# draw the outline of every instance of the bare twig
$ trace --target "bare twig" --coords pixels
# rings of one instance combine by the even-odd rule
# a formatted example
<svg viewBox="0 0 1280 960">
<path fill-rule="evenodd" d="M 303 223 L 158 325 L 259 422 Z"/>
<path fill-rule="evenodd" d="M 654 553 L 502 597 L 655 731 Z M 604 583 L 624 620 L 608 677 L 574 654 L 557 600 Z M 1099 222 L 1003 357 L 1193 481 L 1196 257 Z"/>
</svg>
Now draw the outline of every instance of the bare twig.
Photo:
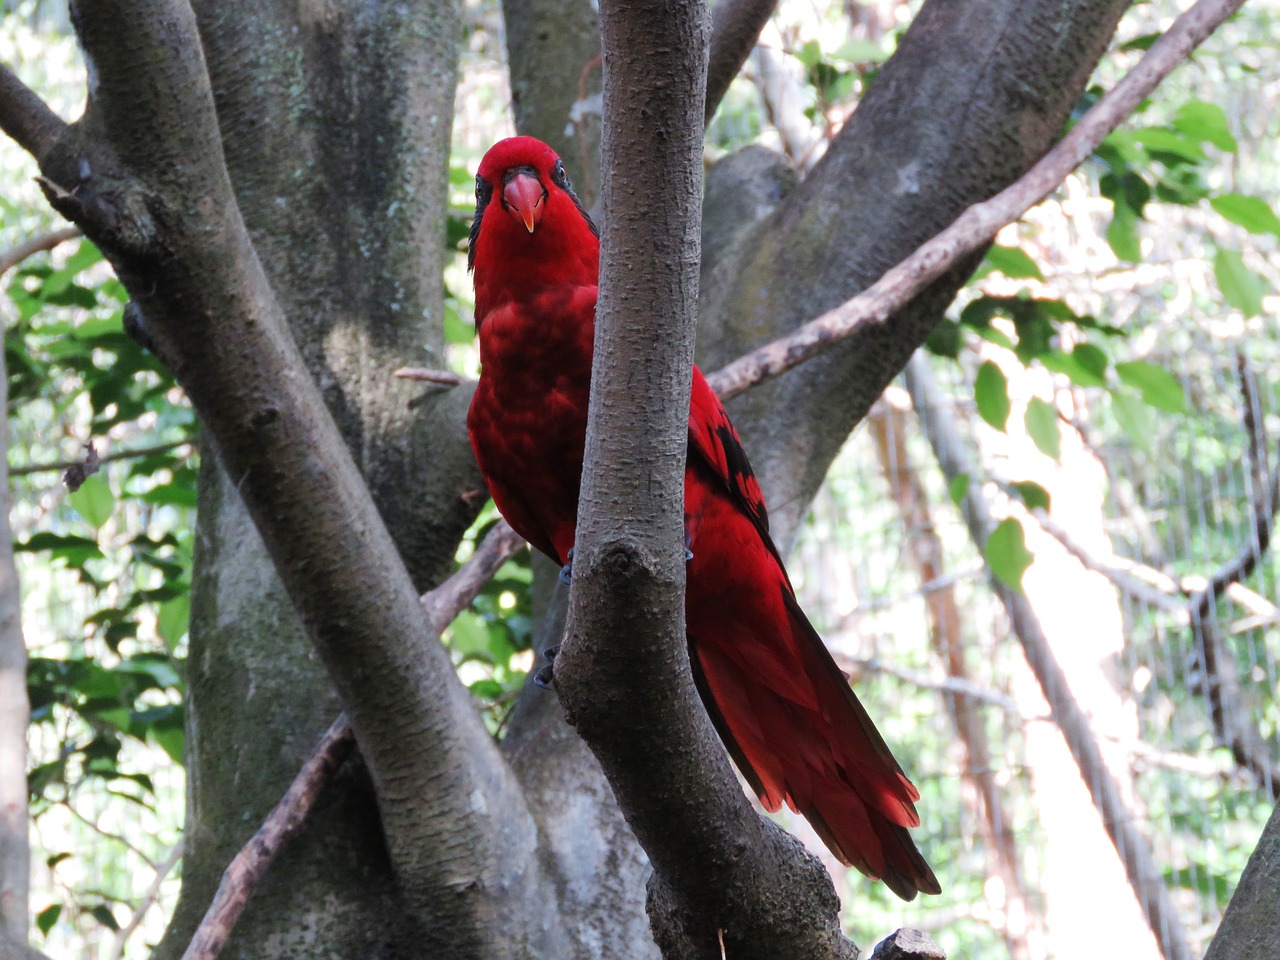
<svg viewBox="0 0 1280 960">
<path fill-rule="evenodd" d="M 1101 574 L 1124 594 L 1141 603 L 1175 615 L 1185 622 L 1187 614 L 1185 601 L 1178 596 L 1178 581 L 1157 570 L 1116 555 L 1098 556 L 1079 543 L 1043 509 L 1028 511 L 1041 528 L 1058 542 L 1087 569 Z"/>
<path fill-rule="evenodd" d="M 1174 21 L 1167 32 L 1152 45 L 1140 62 L 1059 141 L 1028 173 L 992 198 L 967 208 L 950 226 L 925 243 L 865 291 L 799 328 L 793 333 L 745 355 L 707 378 L 721 398 L 728 398 L 765 379 L 781 373 L 809 359 L 865 326 L 884 322 L 928 284 L 948 271 L 965 255 L 988 243 L 1002 227 L 1017 219 L 1056 188 L 1143 101 L 1160 82 L 1227 17 L 1241 6 L 1245 0 L 1201 0 Z"/>
<path fill-rule="evenodd" d="M 40 159 L 67 130 L 67 125 L 29 88 L 5 65 L 0 64 L 0 128 L 36 159 Z"/>
<path fill-rule="evenodd" d="M 68 227 L 31 237 L 8 250 L 0 254 L 0 276 L 37 253 L 51 250 L 69 240 L 82 236 L 81 231 L 75 227 Z"/>
<path fill-rule="evenodd" d="M 438 384 L 450 387 L 455 387 L 470 382 L 470 378 L 448 371 L 436 369 L 415 367 L 402 367 L 392 372 L 393 376 L 397 378 Z"/>
<path fill-rule="evenodd" d="M 123 450 L 96 457 L 97 464 L 142 457 L 168 452 L 186 446 L 196 446 L 196 441 L 192 439 L 184 439 L 160 444 Z M 9 476 L 20 476 L 46 472 L 62 471 L 84 466 L 87 458 L 25 465 L 9 468 Z"/>
<path fill-rule="evenodd" d="M 423 596 L 421 600 L 432 628 L 437 634 L 443 631 L 463 609 L 470 605 L 474 598 L 504 563 L 524 546 L 524 541 L 501 519 L 493 527 L 466 563 L 441 585 Z"/>
<path fill-rule="evenodd" d="M 720 0 L 712 8 L 712 37 L 710 45 L 705 110 L 705 122 L 709 124 L 719 104 L 756 44 L 762 30 L 776 6 L 776 0 Z"/>
<path fill-rule="evenodd" d="M 354 734 L 345 712 L 335 721 L 282 798 L 259 829 L 228 865 L 210 906 L 183 956 L 183 960 L 211 960 L 218 954 L 260 880 L 282 846 L 301 830 L 316 800 L 329 781 L 345 761 L 355 744 Z"/>
<path fill-rule="evenodd" d="M 318 797 L 345 760 L 354 745 L 354 735 L 345 712 L 337 718 L 264 823 L 228 866 L 213 900 L 183 956 L 183 960 L 210 960 L 217 956 L 260 881 L 283 845 L 295 836 L 305 824 Z M 497 522 L 466 563 L 445 582 L 420 598 L 434 632 L 440 633 L 467 606 L 507 559 L 525 544 L 504 521 Z"/>
<path fill-rule="evenodd" d="M 1228 747 L 1239 765 L 1253 772 L 1274 799 L 1280 799 L 1280 767 L 1273 761 L 1266 743 L 1247 709 L 1234 658 L 1220 636 L 1217 611 L 1218 602 L 1229 586 L 1251 574 L 1269 549 L 1280 501 L 1280 468 L 1270 469 L 1267 451 L 1268 443 L 1260 414 L 1256 377 L 1242 354 L 1238 358 L 1243 413 L 1242 420 L 1247 434 L 1252 488 L 1252 528 L 1249 540 L 1238 554 L 1217 570 L 1204 587 L 1187 604 L 1192 632 L 1204 672 L 1204 688 L 1215 736 Z"/>
<path fill-rule="evenodd" d="M 122 956 L 125 944 L 130 936 L 136 931 L 143 921 L 147 912 L 156 902 L 163 882 L 183 855 L 184 845 L 183 839 L 179 839 L 166 858 L 158 867 L 150 884 L 137 904 L 129 921 L 115 935 L 109 960 L 118 960 Z"/>
</svg>

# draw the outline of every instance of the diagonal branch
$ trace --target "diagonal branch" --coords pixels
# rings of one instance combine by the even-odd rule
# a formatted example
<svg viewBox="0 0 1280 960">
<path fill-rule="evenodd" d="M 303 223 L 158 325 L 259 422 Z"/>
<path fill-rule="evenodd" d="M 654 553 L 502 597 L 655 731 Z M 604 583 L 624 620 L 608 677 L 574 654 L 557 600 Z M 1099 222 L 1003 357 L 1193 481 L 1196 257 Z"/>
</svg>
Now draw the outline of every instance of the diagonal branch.
<svg viewBox="0 0 1280 960">
<path fill-rule="evenodd" d="M 719 0 L 712 8 L 712 34 L 709 53 L 704 120 L 709 124 L 730 85 L 749 56 L 777 4 L 777 0 Z"/>
<path fill-rule="evenodd" d="M 866 290 L 782 338 L 739 358 L 707 378 L 722 399 L 732 397 L 754 384 L 789 370 L 868 326 L 884 323 L 923 289 L 955 266 L 965 256 L 984 246 L 1004 226 L 1017 219 L 1056 188 L 1068 174 L 1088 158 L 1107 135 L 1121 124 L 1172 70 L 1241 5 L 1245 0 L 1201 0 L 1177 19 L 1134 68 L 1065 135 L 1029 172 L 992 198 L 969 207 L 951 225 L 925 243 Z"/>
<path fill-rule="evenodd" d="M 65 133 L 68 126 L 51 109 L 4 64 L 0 64 L 0 128 L 20 146 L 38 160 L 44 157 Z"/>
<path fill-rule="evenodd" d="M 303 829 L 320 794 L 345 762 L 355 744 L 348 716 L 344 713 L 336 719 L 263 824 L 228 865 L 212 901 L 183 956 L 183 960 L 211 960 L 218 955 L 261 880 L 282 848 Z M 464 565 L 444 583 L 419 598 L 434 631 L 439 634 L 467 606 L 504 563 L 525 545 L 504 521 L 498 522 Z"/>
<path fill-rule="evenodd" d="M 51 250 L 69 240 L 81 236 L 81 231 L 75 227 L 68 227 L 35 236 L 0 254 L 0 276 L 36 253 Z M 0 70 L 5 69 L 0 65 Z"/>
</svg>

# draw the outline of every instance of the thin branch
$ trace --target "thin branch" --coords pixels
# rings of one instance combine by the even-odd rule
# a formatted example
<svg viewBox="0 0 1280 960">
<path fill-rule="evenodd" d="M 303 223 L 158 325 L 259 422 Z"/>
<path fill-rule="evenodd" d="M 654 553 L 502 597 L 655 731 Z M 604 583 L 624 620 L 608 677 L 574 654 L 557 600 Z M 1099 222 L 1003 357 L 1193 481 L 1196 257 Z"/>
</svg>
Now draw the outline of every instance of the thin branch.
<svg viewBox="0 0 1280 960">
<path fill-rule="evenodd" d="M 1252 483 L 1252 535 L 1239 553 L 1216 571 L 1204 588 L 1193 596 L 1187 606 L 1194 641 L 1204 670 L 1204 689 L 1215 737 L 1228 747 L 1238 764 L 1254 773 L 1274 800 L 1280 798 L 1280 772 L 1263 737 L 1249 713 L 1238 678 L 1238 668 L 1228 646 L 1223 643 L 1218 626 L 1217 605 L 1228 587 L 1251 574 L 1269 550 L 1280 500 L 1280 468 L 1271 469 L 1267 455 L 1268 442 L 1262 422 L 1256 378 L 1242 354 L 1238 358 L 1243 413 L 1242 421 L 1249 438 L 1248 450 Z"/>
<path fill-rule="evenodd" d="M 0 254 L 0 276 L 37 253 L 51 250 L 65 242 L 83 235 L 78 227 L 66 227 L 32 237 Z"/>
<path fill-rule="evenodd" d="M 719 0 L 712 8 L 712 35 L 709 54 L 705 109 L 705 122 L 709 124 L 732 81 L 736 77 L 755 46 L 762 30 L 776 7 L 777 0 Z"/>
<path fill-rule="evenodd" d="M 168 452 L 186 446 L 195 447 L 197 442 L 192 439 L 184 439 L 160 444 L 123 450 L 97 457 L 98 464 L 142 457 Z M 63 471 L 84 465 L 85 461 L 84 457 L 75 459 L 18 466 L 9 468 L 9 476 L 22 476 L 45 472 Z"/>
<path fill-rule="evenodd" d="M 142 923 L 148 910 L 156 903 L 164 880 L 183 856 L 184 842 L 180 838 L 163 862 L 159 865 L 151 882 L 136 906 L 132 916 L 126 925 L 118 931 L 113 941 L 110 960 L 118 960 L 122 956 L 126 942 Z"/>
<path fill-rule="evenodd" d="M 44 102 L 37 94 L 28 87 L 4 64 L 0 64 L 0 129 L 10 136 L 17 144 L 39 161 L 69 128 Z"/>
<path fill-rule="evenodd" d="M 1245 0 L 1201 0 L 1178 18 L 1129 73 L 1070 130 L 1029 172 L 992 198 L 967 208 L 951 225 L 924 244 L 865 291 L 799 328 L 793 333 L 745 355 L 708 377 L 713 389 L 725 399 L 808 360 L 868 325 L 882 323 L 913 299 L 920 290 L 952 268 L 961 258 L 988 243 L 1002 227 L 1015 220 L 1055 189 L 1118 126 L 1186 56 L 1208 37 Z"/>
<path fill-rule="evenodd" d="M 124 836 L 110 832 L 83 814 L 68 800 L 64 799 L 60 803 L 73 817 L 79 820 L 93 831 L 106 840 L 117 842 L 144 862 L 153 870 L 158 869 L 158 865 L 137 846 Z"/>
<path fill-rule="evenodd" d="M 227 868 L 212 901 L 183 956 L 183 960 L 210 960 L 217 956 L 261 880 L 283 846 L 297 834 L 306 823 L 320 794 L 342 765 L 355 743 L 349 720 L 345 712 L 336 719 L 267 819 Z M 433 631 L 440 633 L 469 604 L 502 564 L 525 545 L 504 521 L 497 522 L 469 559 L 448 580 L 419 598 Z"/>
<path fill-rule="evenodd" d="M 265 872 L 281 848 L 301 830 L 320 793 L 347 758 L 355 744 L 354 734 L 345 712 L 334 722 L 283 797 L 268 816 L 262 826 L 228 865 L 210 906 L 181 960 L 210 960 L 217 956 Z"/>
<path fill-rule="evenodd" d="M 452 387 L 474 382 L 471 378 L 448 371 L 436 369 L 405 366 L 397 369 L 391 374 L 397 378 L 415 381 L 432 383 Z"/>
<path fill-rule="evenodd" d="M 468 606 L 504 563 L 518 552 L 525 544 L 524 540 L 510 528 L 506 521 L 500 520 L 493 527 L 469 559 L 444 583 L 422 596 L 421 601 L 427 613 L 432 630 L 439 634 Z"/>
<path fill-rule="evenodd" d="M 1176 595 L 1179 582 L 1157 570 L 1116 555 L 1098 556 L 1077 542 L 1068 531 L 1054 520 L 1050 514 L 1040 508 L 1029 512 L 1039 526 L 1087 569 L 1102 575 L 1123 594 L 1147 606 L 1157 608 L 1186 622 L 1187 616 L 1186 603 Z"/>
</svg>

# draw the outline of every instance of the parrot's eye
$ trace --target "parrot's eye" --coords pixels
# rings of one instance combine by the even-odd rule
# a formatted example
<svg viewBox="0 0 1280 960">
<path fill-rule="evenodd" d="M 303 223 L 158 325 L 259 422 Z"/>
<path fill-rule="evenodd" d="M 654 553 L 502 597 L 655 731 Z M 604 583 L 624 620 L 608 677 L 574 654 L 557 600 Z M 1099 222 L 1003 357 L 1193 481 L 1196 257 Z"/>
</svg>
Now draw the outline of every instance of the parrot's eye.
<svg viewBox="0 0 1280 960">
<path fill-rule="evenodd" d="M 492 188 L 484 178 L 477 174 L 475 191 L 477 204 L 479 206 L 487 203 L 490 198 L 492 192 Z"/>
<path fill-rule="evenodd" d="M 572 191 L 572 186 L 566 171 L 562 160 L 557 160 L 551 172 L 551 176 L 554 183 L 558 186 L 567 191 Z"/>
</svg>

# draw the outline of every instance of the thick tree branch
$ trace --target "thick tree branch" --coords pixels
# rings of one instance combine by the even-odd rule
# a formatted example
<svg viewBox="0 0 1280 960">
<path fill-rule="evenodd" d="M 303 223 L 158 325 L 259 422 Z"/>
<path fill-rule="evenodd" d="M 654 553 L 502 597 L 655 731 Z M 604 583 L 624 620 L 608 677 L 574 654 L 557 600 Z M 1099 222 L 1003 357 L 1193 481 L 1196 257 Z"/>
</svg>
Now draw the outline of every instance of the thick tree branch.
<svg viewBox="0 0 1280 960">
<path fill-rule="evenodd" d="M 66 131 L 67 125 L 29 88 L 5 64 L 0 64 L 0 128 L 20 146 L 39 161 Z"/>
<path fill-rule="evenodd" d="M 302 830 L 322 792 L 341 767 L 355 744 L 349 719 L 345 713 L 335 720 L 277 805 L 258 830 L 227 867 L 211 904 L 183 956 L 183 960 L 212 960 L 218 955 L 254 892 L 281 849 Z M 497 523 L 463 566 L 451 578 L 419 599 L 434 633 L 440 633 L 465 609 L 506 560 L 524 546 L 524 541 L 503 521 Z"/>
<path fill-rule="evenodd" d="M 1106 830 L 1124 866 L 1128 879 L 1166 960 L 1193 960 L 1180 919 L 1145 837 L 1140 832 L 1103 757 L 1086 715 L 1074 698 L 1065 675 L 1044 634 L 1036 614 L 1026 598 L 993 579 L 992 586 L 1009 615 L 1012 627 L 1081 775 Z M 961 440 L 925 359 L 917 353 L 905 369 L 906 384 L 924 432 L 948 481 L 959 475 L 980 476 Z M 995 524 L 979 483 L 972 483 L 961 506 L 974 544 L 982 551 Z"/>
<path fill-rule="evenodd" d="M 712 8 L 712 33 L 709 54 L 704 122 L 709 123 L 730 85 L 755 47 L 760 34 L 776 6 L 776 0 L 718 0 Z"/>
<path fill-rule="evenodd" d="M 1105 137 L 1125 120 L 1165 77 L 1241 5 L 1245 0 L 1201 0 L 1179 17 L 1130 72 L 1063 137 L 1030 171 L 992 198 L 969 207 L 951 225 L 925 243 L 866 290 L 786 336 L 749 353 L 708 377 L 714 389 L 724 398 L 733 397 L 751 385 L 789 370 L 868 326 L 884 323 L 926 287 L 991 240 L 1004 225 L 1017 219 L 1056 188 L 1067 175 L 1092 154 Z"/>
<path fill-rule="evenodd" d="M 529 867 L 533 846 L 518 787 L 475 711 L 443 648 L 434 641 L 410 579 L 288 331 L 250 241 L 228 179 L 202 48 L 190 7 L 180 0 L 97 0 L 73 5 L 73 21 L 96 80 L 85 116 L 52 143 L 39 143 L 46 195 L 57 209 L 80 225 L 108 256 L 194 406 L 257 526 L 315 645 L 346 705 L 377 790 L 387 842 L 408 905 L 426 923 L 424 937 L 474 938 L 478 953 L 504 941 L 503 925 L 488 913 L 492 889 L 520 896 L 538 877 Z M 440 838 L 443 823 L 468 842 Z M 296 496 L 300 476 L 308 485 L 307 497 Z M 477 790 L 488 799 L 485 806 L 473 802 Z"/>
<path fill-rule="evenodd" d="M 1277 805 L 1265 827 L 1203 960 L 1273 960 L 1280 937 L 1280 899 L 1275 895 L 1280 886 L 1280 805 Z"/>
<path fill-rule="evenodd" d="M 622 809 L 655 869 L 649 888 L 649 915 L 660 950 L 670 959 L 725 955 L 737 958 L 850 957 L 853 949 L 839 933 L 836 899 L 824 872 L 792 839 L 751 811 L 698 699 L 688 664 L 683 617 L 683 485 L 698 262 L 703 102 L 708 26 L 705 7 L 697 1 L 658 5 L 619 0 L 601 5 L 605 72 L 604 233 L 589 420 L 567 638 L 555 662 L 558 691 L 570 719 L 600 761 Z"/>
</svg>

